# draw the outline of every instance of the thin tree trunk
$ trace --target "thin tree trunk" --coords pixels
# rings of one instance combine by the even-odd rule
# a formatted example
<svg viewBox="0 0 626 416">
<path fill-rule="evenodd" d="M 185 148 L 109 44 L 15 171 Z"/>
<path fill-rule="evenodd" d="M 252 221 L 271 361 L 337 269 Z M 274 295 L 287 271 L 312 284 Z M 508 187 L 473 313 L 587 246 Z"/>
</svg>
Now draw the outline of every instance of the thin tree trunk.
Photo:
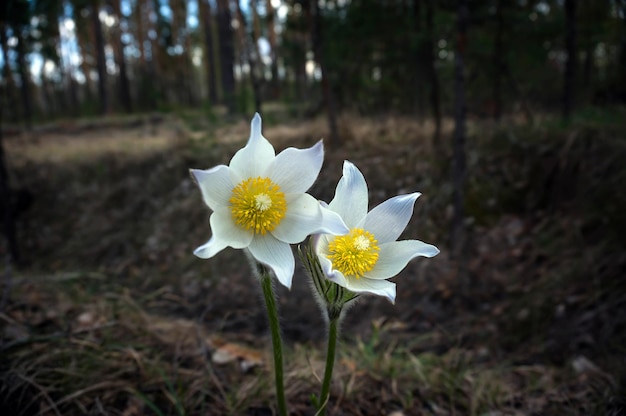
<svg viewBox="0 0 626 416">
<path fill-rule="evenodd" d="M 4 93 L 2 97 L 3 101 L 0 102 L 0 106 L 4 106 L 8 103 L 12 103 L 17 101 L 17 87 L 9 64 L 8 45 L 8 41 L 6 33 L 7 28 L 4 23 L 0 22 L 0 47 L 2 50 L 2 59 L 3 65 L 2 72 L 2 76 L 6 81 Z M 11 111 L 10 116 L 6 116 L 10 120 L 15 121 L 19 119 L 16 109 L 12 106 L 6 108 Z"/>
<path fill-rule="evenodd" d="M 268 39 L 270 46 L 271 72 L 272 79 L 271 84 L 271 90 L 270 95 L 273 99 L 277 99 L 280 95 L 280 87 L 278 71 L 278 55 L 277 53 L 278 49 L 276 32 L 275 27 L 275 10 L 272 4 L 271 0 L 266 0 L 267 19 Z"/>
<path fill-rule="evenodd" d="M 220 71 L 222 91 L 222 100 L 232 114 L 235 109 L 235 90 L 234 65 L 235 58 L 233 33 L 231 24 L 232 18 L 228 0 L 217 0 L 217 18 L 219 41 L 219 49 Z"/>
<path fill-rule="evenodd" d="M 104 46 L 104 40 L 101 22 L 99 16 L 99 0 L 91 0 L 91 15 L 94 34 L 98 79 L 98 91 L 100 106 L 100 112 L 103 116 L 108 113 L 109 107 L 106 83 L 106 78 L 107 74 L 106 69 L 106 60 Z"/>
<path fill-rule="evenodd" d="M 198 0 L 198 6 L 204 32 L 205 50 L 205 68 L 207 79 L 207 98 L 211 104 L 215 104 L 217 101 L 216 68 L 215 61 L 214 42 L 213 25 L 213 17 L 211 11 L 209 0 Z"/>
<path fill-rule="evenodd" d="M 17 233 L 11 194 L 9 183 L 8 173 L 6 167 L 5 157 L 3 143 L 3 135 L 1 127 L 0 129 L 0 201 L 2 214 L 2 218 L 4 234 L 6 239 L 11 260 L 15 263 L 19 263 L 20 256 L 17 239 Z M 3 110 L 3 106 L 0 106 L 0 125 L 2 124 Z M 9 290 L 8 287 L 4 290 Z M 5 293 L 3 300 L 6 295 Z"/>
<path fill-rule="evenodd" d="M 53 96 L 50 91 L 50 86 L 47 78 L 42 68 L 40 76 L 41 80 L 41 90 L 43 97 L 44 104 L 45 108 L 43 109 L 46 116 L 51 120 L 56 114 Z"/>
<path fill-rule="evenodd" d="M 32 106 L 31 99 L 29 69 L 27 65 L 25 56 L 26 52 L 24 41 L 20 28 L 17 28 L 14 32 L 17 38 L 17 49 L 18 69 L 20 74 L 21 84 L 21 89 L 20 87 L 23 113 L 23 120 L 27 130 L 31 130 L 32 126 Z"/>
<path fill-rule="evenodd" d="M 623 69 L 626 68 L 626 18 L 622 18 L 622 25 L 618 59 L 617 66 L 618 70 L 617 81 L 620 91 L 616 92 L 621 95 L 622 99 L 626 99 L 626 71 Z M 626 16 L 626 0 L 621 0 L 621 12 L 622 16 Z"/>
<path fill-rule="evenodd" d="M 92 31 L 90 29 L 91 25 L 84 26 L 88 23 L 75 10 L 73 18 L 76 23 L 76 34 L 77 42 L 81 57 L 80 69 L 85 78 L 85 86 L 84 84 L 85 98 L 86 101 L 90 106 L 93 101 L 93 83 L 91 77 L 91 69 L 88 63 L 88 57 L 90 54 L 90 50 L 89 45 L 92 43 L 86 38 Z"/>
<path fill-rule="evenodd" d="M 576 0 L 565 0 L 564 6 L 565 10 L 565 17 L 566 47 L 567 57 L 565 66 L 563 94 L 563 118 L 565 122 L 569 120 L 574 106 L 575 96 L 575 81 L 577 61 L 576 30 Z"/>
<path fill-rule="evenodd" d="M 78 88 L 76 80 L 74 78 L 73 73 L 76 69 L 72 65 L 67 71 L 66 76 L 68 80 L 68 86 L 67 84 L 69 100 L 71 105 L 72 113 L 74 116 L 78 116 L 80 112 L 79 110 L 80 106 L 80 101 L 78 95 Z"/>
<path fill-rule="evenodd" d="M 440 94 L 439 79 L 435 64 L 436 56 L 434 52 L 435 44 L 434 46 L 433 23 L 434 7 L 433 0 L 426 0 L 426 36 L 425 45 L 428 74 L 430 89 L 430 94 L 429 98 L 434 120 L 435 127 L 433 135 L 433 142 L 434 148 L 439 157 L 443 157 L 444 153 L 443 144 L 441 140 L 441 126 L 442 120 L 440 100 Z"/>
<path fill-rule="evenodd" d="M 255 110 L 256 113 L 261 113 L 262 105 L 260 86 L 260 81 L 257 72 L 257 66 L 259 55 L 258 50 L 255 46 L 256 41 L 253 30 L 249 30 L 245 17 L 242 12 L 238 0 L 237 2 L 237 9 L 238 19 L 240 23 L 241 35 L 241 46 L 243 58 L 248 63 L 250 70 L 250 79 L 252 87 Z M 252 10 L 253 16 L 255 15 L 256 1 L 252 0 L 250 2 L 250 9 Z"/>
<path fill-rule="evenodd" d="M 244 29 L 244 36 L 245 42 L 248 46 L 248 56 L 255 107 L 256 112 L 261 113 L 262 101 L 261 90 L 261 86 L 263 74 L 259 74 L 260 70 L 262 73 L 260 54 L 258 47 L 258 31 L 253 30 L 251 31 L 246 30 L 245 18 L 241 12 L 240 8 L 238 8 Z M 252 11 L 253 18 L 258 22 L 257 4 L 257 0 L 250 0 L 250 7 Z"/>
<path fill-rule="evenodd" d="M 150 67 L 151 71 L 151 81 L 156 92 L 155 109 L 161 103 L 168 103 L 169 83 L 168 75 L 171 61 L 170 56 L 159 43 L 165 39 L 163 29 L 166 24 L 167 18 L 164 13 L 160 0 L 151 0 L 148 14 L 150 25 L 149 31 L 153 29 L 157 36 L 150 37 L 152 58 Z M 155 19 L 150 19 L 151 13 L 157 18 Z"/>
<path fill-rule="evenodd" d="M 503 0 L 497 0 L 496 5 L 496 30 L 494 42 L 493 57 L 493 68 L 494 72 L 493 85 L 493 101 L 494 109 L 493 116 L 496 122 L 500 122 L 502 113 L 502 99 L 501 84 L 503 69 L 503 33 L 504 29 L 503 6 L 504 8 Z"/>
<path fill-rule="evenodd" d="M 121 2 L 124 0 L 112 0 L 111 3 L 114 15 L 116 15 L 118 19 L 118 28 L 114 41 L 114 53 L 117 65 L 119 69 L 119 82 L 118 86 L 119 90 L 119 98 L 124 110 L 128 113 L 132 113 L 132 99 L 130 91 L 130 84 L 127 71 L 126 60 L 124 52 L 125 46 L 123 42 L 122 20 L 123 18 L 121 11 Z"/>
<path fill-rule="evenodd" d="M 429 82 L 428 77 L 428 48 L 432 46 L 427 41 L 422 23 L 422 2 L 419 0 L 414 0 L 412 9 L 413 17 L 414 36 L 417 41 L 417 46 L 415 47 L 410 44 L 407 45 L 408 53 L 415 54 L 414 83 L 415 99 L 417 110 L 417 118 L 422 125 L 426 117 L 425 116 L 426 98 L 424 86 Z M 403 1 L 400 5 L 402 14 L 406 13 L 406 6 Z"/>
<path fill-rule="evenodd" d="M 150 18 L 151 8 L 149 0 L 137 0 L 133 11 L 136 29 L 134 36 L 137 40 L 137 45 L 139 49 L 140 55 L 138 67 L 139 79 L 135 88 L 137 92 L 137 105 L 143 109 L 153 109 L 157 108 L 158 102 L 156 91 L 156 87 L 153 81 L 155 77 L 154 60 L 154 53 L 151 53 L 149 61 L 146 45 L 149 41 L 147 35 L 150 29 Z M 152 90 L 148 94 L 146 86 L 153 86 Z"/>
<path fill-rule="evenodd" d="M 465 245 L 464 208 L 464 189 L 467 175 L 466 170 L 466 109 L 464 63 L 467 39 L 468 13 L 467 0 L 459 0 L 457 23 L 457 46 L 455 56 L 455 80 L 454 84 L 455 96 L 454 110 L 455 122 L 453 149 L 453 207 L 454 211 L 452 222 L 451 244 L 455 257 L 460 258 Z"/>
<path fill-rule="evenodd" d="M 325 103 L 329 128 L 329 134 L 328 141 L 330 146 L 337 147 L 341 144 L 341 139 L 338 134 L 336 107 L 331 83 L 329 78 L 323 51 L 323 45 L 322 18 L 319 6 L 319 0 L 312 0 L 313 10 L 313 30 L 312 39 L 314 56 L 320 68 L 322 89 Z"/>
</svg>

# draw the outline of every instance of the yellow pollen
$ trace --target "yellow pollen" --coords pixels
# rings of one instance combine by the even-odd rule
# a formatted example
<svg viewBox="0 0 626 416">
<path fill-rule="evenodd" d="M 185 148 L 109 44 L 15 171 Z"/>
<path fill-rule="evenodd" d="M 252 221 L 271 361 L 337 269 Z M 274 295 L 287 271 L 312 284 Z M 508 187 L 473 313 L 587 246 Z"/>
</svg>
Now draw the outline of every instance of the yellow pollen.
<svg viewBox="0 0 626 416">
<path fill-rule="evenodd" d="M 271 232 L 278 226 L 285 215 L 287 208 L 285 197 L 279 186 L 266 177 L 257 177 L 255 178 L 249 178 L 241 182 L 233 189 L 231 198 L 229 199 L 231 214 L 236 223 L 243 228 L 257 234 L 264 234 L 269 231 Z"/>
<path fill-rule="evenodd" d="M 338 270 L 348 277 L 360 278 L 367 272 L 373 269 L 378 259 L 378 255 L 379 248 L 373 234 L 360 228 L 354 228 L 346 235 L 336 237 L 330 242 L 328 247 L 330 254 L 328 257 L 331 261 L 334 269 Z"/>
</svg>

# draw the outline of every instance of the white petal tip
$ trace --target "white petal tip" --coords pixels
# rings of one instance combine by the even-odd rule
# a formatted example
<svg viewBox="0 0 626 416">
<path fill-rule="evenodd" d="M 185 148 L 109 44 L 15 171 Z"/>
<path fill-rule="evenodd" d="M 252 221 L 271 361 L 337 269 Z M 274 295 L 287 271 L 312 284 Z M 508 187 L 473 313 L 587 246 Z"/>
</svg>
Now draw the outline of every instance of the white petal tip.
<svg viewBox="0 0 626 416">
<path fill-rule="evenodd" d="M 261 134 L 262 128 L 262 121 L 261 116 L 257 113 L 256 112 L 251 122 L 251 137 L 258 136 L 262 135 Z"/>
<path fill-rule="evenodd" d="M 427 245 L 420 254 L 425 257 L 431 258 L 439 254 L 440 250 L 436 247 L 432 245 Z"/>
<path fill-rule="evenodd" d="M 198 178 L 200 170 L 196 169 L 189 169 L 190 176 L 197 182 L 198 182 Z"/>
<path fill-rule="evenodd" d="M 202 247 L 195 249 L 193 253 L 196 257 L 203 259 L 207 259 L 211 257 L 206 249 Z"/>
<path fill-rule="evenodd" d="M 276 277 L 279 282 L 285 287 L 289 290 L 291 290 L 292 282 L 292 275 L 291 277 L 283 276 L 279 277 L 279 276 L 275 274 Z"/>
</svg>

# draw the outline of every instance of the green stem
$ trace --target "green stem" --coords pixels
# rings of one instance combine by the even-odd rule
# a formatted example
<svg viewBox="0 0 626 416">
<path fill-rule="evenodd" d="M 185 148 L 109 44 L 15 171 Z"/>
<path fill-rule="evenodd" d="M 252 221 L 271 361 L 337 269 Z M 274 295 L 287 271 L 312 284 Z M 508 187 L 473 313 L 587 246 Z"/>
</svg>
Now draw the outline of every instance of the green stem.
<svg viewBox="0 0 626 416">
<path fill-rule="evenodd" d="M 329 395 L 330 387 L 334 365 L 338 328 L 339 316 L 331 318 L 329 322 L 328 339 L 328 344 L 325 370 L 321 393 L 319 400 L 320 406 L 316 415 L 324 415 L 325 413 L 327 404 L 329 400 Z"/>
<path fill-rule="evenodd" d="M 282 416 L 287 416 L 287 409 L 284 390 L 283 371 L 282 342 L 280 332 L 278 314 L 270 273 L 264 267 L 260 277 L 267 309 L 272 341 L 274 359 L 275 381 L 279 415 Z"/>
</svg>

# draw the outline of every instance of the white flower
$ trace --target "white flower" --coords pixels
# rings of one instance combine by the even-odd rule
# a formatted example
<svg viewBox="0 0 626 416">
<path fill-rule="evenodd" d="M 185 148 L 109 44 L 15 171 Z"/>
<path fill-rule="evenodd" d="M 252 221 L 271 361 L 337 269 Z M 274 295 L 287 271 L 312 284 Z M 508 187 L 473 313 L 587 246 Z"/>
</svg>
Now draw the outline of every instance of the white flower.
<svg viewBox="0 0 626 416">
<path fill-rule="evenodd" d="M 351 163 L 345 160 L 343 168 L 343 175 L 337 186 L 334 199 L 329 203 L 329 208 L 340 215 L 350 230 L 346 235 L 334 236 L 326 234 L 315 236 L 314 248 L 326 277 L 341 286 L 355 293 L 366 292 L 386 297 L 394 304 L 396 295 L 396 284 L 387 280 L 403 270 L 410 260 L 419 256 L 432 257 L 440 253 L 436 247 L 417 240 L 396 241 L 407 225 L 413 211 L 414 203 L 421 193 L 415 193 L 396 196 L 380 204 L 368 213 L 368 188 L 362 173 Z"/>
<path fill-rule="evenodd" d="M 289 245 L 301 242 L 310 234 L 319 233 L 342 234 L 348 231 L 338 215 L 320 205 L 316 199 L 306 193 L 318 176 L 323 160 L 323 145 L 321 141 L 312 147 L 304 150 L 289 148 L 276 155 L 273 147 L 261 133 L 262 118 L 256 113 L 251 123 L 251 133 L 248 143 L 234 155 L 228 166 L 220 165 L 208 170 L 190 170 L 191 174 L 200 187 L 204 201 L 213 212 L 210 218 L 212 236 L 209 241 L 195 250 L 194 254 L 201 258 L 210 258 L 225 248 L 246 249 L 258 261 L 270 267 L 283 285 L 290 288 L 294 270 L 294 257 Z"/>
</svg>

